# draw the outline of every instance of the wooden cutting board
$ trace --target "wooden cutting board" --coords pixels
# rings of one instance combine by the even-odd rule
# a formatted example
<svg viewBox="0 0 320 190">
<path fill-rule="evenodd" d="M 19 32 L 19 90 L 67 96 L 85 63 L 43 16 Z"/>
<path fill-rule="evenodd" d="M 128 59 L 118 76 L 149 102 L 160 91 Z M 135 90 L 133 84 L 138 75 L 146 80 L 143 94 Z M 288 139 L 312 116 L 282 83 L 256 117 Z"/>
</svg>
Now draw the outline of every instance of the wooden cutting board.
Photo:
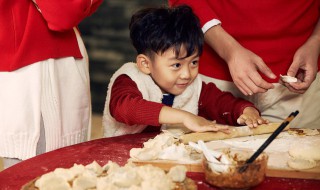
<svg viewBox="0 0 320 190">
<path fill-rule="evenodd" d="M 320 162 L 318 162 L 318 166 L 314 168 L 305 170 L 282 169 L 276 168 L 267 168 L 266 175 L 266 176 L 271 177 L 291 178 L 306 179 L 315 179 L 320 180 Z M 176 165 L 182 165 L 186 166 L 187 170 L 190 172 L 204 172 L 201 163 L 195 164 L 188 164 L 171 161 L 158 160 L 156 161 L 134 161 L 135 164 L 140 165 L 151 164 L 151 165 L 159 167 L 167 171 L 172 167 Z"/>
<path fill-rule="evenodd" d="M 268 168 L 266 174 L 266 176 L 271 177 L 292 178 L 307 179 L 315 179 L 320 180 L 320 164 L 318 161 L 318 166 L 315 168 L 304 170 L 283 169 L 272 168 Z M 157 161 L 134 161 L 135 164 L 140 165 L 151 164 L 151 165 L 159 167 L 167 171 L 172 167 L 176 165 L 182 165 L 186 166 L 187 170 L 190 172 L 204 172 L 201 163 L 195 164 L 187 164 L 170 161 L 159 160 Z"/>
<path fill-rule="evenodd" d="M 295 170 L 288 167 L 286 163 L 289 157 L 287 150 L 283 151 L 287 148 L 285 147 L 280 151 L 276 151 L 272 150 L 268 151 L 268 147 L 265 152 L 269 155 L 268 169 L 267 170 L 266 175 L 270 177 L 296 178 L 305 179 L 315 179 L 320 180 L 320 162 L 319 160 L 316 167 L 311 169 L 301 170 Z M 198 162 L 199 163 L 183 163 L 174 161 L 158 160 L 153 161 L 134 161 L 134 163 L 138 165 L 151 164 L 155 166 L 159 167 L 165 170 L 169 170 L 172 166 L 177 165 L 185 165 L 190 172 L 203 172 L 202 163 Z M 220 140 L 216 141 L 211 141 L 207 143 L 208 148 L 236 147 L 230 145 L 230 141 L 228 145 L 226 140 Z M 246 138 L 255 138 L 259 140 L 263 141 L 267 138 L 269 134 L 264 135 L 257 135 L 249 137 L 242 137 L 233 139 L 229 139 L 229 141 L 232 140 L 231 142 L 240 142 Z M 320 141 L 320 134 L 315 136 L 305 136 L 297 137 L 301 142 L 310 140 L 311 137 L 313 140 L 317 137 Z M 277 143 L 281 143 L 282 141 L 276 142 L 277 138 L 274 142 L 273 146 L 276 147 Z M 290 141 L 285 141 L 285 143 L 290 143 Z M 246 142 L 250 144 L 250 140 Z M 271 149 L 272 147 L 270 144 L 269 146 Z M 287 132 L 281 132 L 284 133 L 289 133 Z M 239 148 L 244 148 L 243 146 Z"/>
</svg>

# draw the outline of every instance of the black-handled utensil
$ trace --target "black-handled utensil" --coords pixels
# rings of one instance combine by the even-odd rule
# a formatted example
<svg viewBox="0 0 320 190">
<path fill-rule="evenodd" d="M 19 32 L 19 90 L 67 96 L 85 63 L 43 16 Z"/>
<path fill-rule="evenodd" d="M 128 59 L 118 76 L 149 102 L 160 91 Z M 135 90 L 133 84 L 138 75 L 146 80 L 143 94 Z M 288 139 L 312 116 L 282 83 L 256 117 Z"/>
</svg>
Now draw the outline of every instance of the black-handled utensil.
<svg viewBox="0 0 320 190">
<path fill-rule="evenodd" d="M 298 110 L 296 111 L 291 113 L 281 124 L 270 136 L 259 148 L 245 163 L 244 166 L 240 167 L 239 170 L 240 173 L 244 172 L 247 169 L 248 165 L 249 164 L 253 162 L 264 150 L 278 135 L 298 114 L 299 112 Z"/>
</svg>

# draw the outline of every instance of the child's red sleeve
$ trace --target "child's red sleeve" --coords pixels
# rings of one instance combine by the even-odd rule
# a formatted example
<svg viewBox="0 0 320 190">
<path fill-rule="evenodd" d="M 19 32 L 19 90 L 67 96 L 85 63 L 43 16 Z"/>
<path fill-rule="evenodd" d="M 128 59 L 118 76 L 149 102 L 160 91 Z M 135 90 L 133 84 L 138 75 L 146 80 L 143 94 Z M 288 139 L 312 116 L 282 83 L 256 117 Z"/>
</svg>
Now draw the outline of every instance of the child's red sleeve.
<svg viewBox="0 0 320 190">
<path fill-rule="evenodd" d="M 119 122 L 124 123 L 128 125 L 140 124 L 156 126 L 160 126 L 159 121 L 159 116 L 161 109 L 164 105 L 160 103 L 153 102 L 143 99 L 141 92 L 138 89 L 136 83 L 132 80 L 126 75 L 120 75 L 115 81 L 112 87 L 111 93 L 110 104 L 109 103 L 110 114 Z"/>
<path fill-rule="evenodd" d="M 211 83 L 205 84 L 203 81 L 202 89 L 199 102 L 199 115 L 206 118 L 210 120 L 216 120 L 218 123 L 232 125 L 238 125 L 236 121 L 246 107 L 253 107 L 255 108 L 254 104 L 250 102 L 243 99 L 234 97 L 230 92 L 224 92 L 217 88 L 215 84 Z"/>
</svg>

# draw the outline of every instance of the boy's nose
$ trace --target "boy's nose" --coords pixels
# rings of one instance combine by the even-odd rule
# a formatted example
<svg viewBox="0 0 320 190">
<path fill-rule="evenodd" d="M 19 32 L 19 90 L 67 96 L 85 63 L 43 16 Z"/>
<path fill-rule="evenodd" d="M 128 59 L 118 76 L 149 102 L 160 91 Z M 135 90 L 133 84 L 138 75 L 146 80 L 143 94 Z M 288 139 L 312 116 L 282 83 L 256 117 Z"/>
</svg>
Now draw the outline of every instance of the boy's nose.
<svg viewBox="0 0 320 190">
<path fill-rule="evenodd" d="M 182 71 L 181 75 L 179 76 L 183 79 L 189 79 L 191 77 L 191 73 L 189 68 L 184 68 Z"/>
</svg>

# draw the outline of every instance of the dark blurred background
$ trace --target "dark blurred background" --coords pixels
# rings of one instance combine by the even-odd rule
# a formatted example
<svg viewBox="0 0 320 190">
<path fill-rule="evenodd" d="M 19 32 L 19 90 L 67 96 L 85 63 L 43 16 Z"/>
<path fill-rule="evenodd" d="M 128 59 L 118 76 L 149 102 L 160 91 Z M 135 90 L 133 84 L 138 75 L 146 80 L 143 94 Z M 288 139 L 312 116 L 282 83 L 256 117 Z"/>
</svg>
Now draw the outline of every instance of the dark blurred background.
<svg viewBox="0 0 320 190">
<path fill-rule="evenodd" d="M 133 13 L 142 8 L 148 7 L 167 6 L 167 0 L 105 0 L 103 3 L 93 15 L 85 19 L 79 26 L 89 56 L 90 66 L 92 109 L 95 114 L 102 114 L 104 108 L 107 86 L 112 75 L 122 64 L 131 61 L 135 61 L 136 52 L 130 42 L 128 26 L 131 16 Z"/>
</svg>

